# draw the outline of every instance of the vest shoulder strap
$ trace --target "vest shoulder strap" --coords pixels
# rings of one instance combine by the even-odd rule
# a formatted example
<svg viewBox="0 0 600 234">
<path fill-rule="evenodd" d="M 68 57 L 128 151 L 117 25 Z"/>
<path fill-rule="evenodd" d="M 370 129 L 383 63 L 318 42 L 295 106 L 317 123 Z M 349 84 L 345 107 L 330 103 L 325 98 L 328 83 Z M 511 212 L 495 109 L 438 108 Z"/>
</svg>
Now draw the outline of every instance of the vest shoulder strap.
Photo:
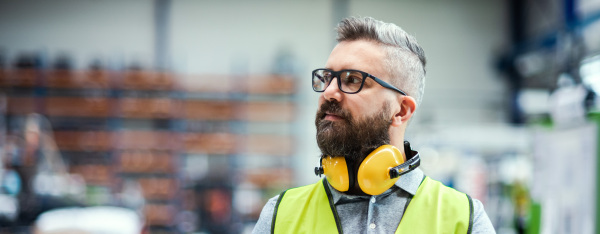
<svg viewBox="0 0 600 234">
<path fill-rule="evenodd" d="M 271 231 L 278 234 L 283 233 L 342 233 L 341 224 L 334 205 L 333 204 L 332 196 L 326 184 L 326 180 L 324 179 L 317 183 L 287 190 L 281 193 L 274 210 Z"/>
<path fill-rule="evenodd" d="M 441 183 L 426 177 L 419 187 L 415 195 L 411 200 L 402 218 L 396 233 L 471 233 L 473 222 L 473 206 L 472 199 L 467 195 L 454 189 L 445 186 Z"/>
</svg>

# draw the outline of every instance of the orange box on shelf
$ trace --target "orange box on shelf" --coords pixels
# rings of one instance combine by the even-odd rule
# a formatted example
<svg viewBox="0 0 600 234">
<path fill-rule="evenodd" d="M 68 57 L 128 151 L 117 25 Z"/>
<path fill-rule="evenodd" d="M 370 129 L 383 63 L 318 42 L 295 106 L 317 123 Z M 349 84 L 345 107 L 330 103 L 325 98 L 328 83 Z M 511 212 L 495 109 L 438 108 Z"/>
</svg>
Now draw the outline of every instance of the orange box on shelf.
<svg viewBox="0 0 600 234">
<path fill-rule="evenodd" d="M 91 88 L 106 89 L 110 88 L 111 84 L 111 76 L 114 75 L 110 72 L 102 70 L 90 70 L 86 71 L 83 71 L 82 78 L 83 78 L 82 85 L 85 87 Z"/>
<path fill-rule="evenodd" d="M 166 98 L 123 98 L 119 102 L 120 104 L 121 114 L 123 117 L 136 118 L 166 118 L 175 117 L 179 111 L 180 101 L 172 99 Z"/>
<path fill-rule="evenodd" d="M 10 87 L 10 72 L 9 70 L 0 68 L 0 87 Z"/>
<path fill-rule="evenodd" d="M 178 133 L 171 132 L 167 131 L 149 131 L 127 130 L 115 132 L 115 136 L 116 144 L 118 149 L 127 150 L 175 150 L 180 146 L 179 140 L 180 138 Z"/>
<path fill-rule="evenodd" d="M 245 183 L 247 182 L 255 185 L 260 188 L 270 188 L 279 187 L 283 188 L 291 186 L 293 181 L 293 170 L 286 168 L 258 168 L 256 169 L 243 171 L 242 181 L 239 183 Z"/>
<path fill-rule="evenodd" d="M 243 106 L 241 114 L 243 119 L 250 121 L 254 121 L 275 122 L 290 122 L 293 120 L 295 107 L 293 103 L 289 102 L 249 102 Z"/>
<path fill-rule="evenodd" d="M 36 99 L 32 97 L 8 97 L 7 100 L 7 112 L 10 114 L 24 115 L 36 112 Z"/>
<path fill-rule="evenodd" d="M 160 72 L 142 71 L 126 71 L 123 75 L 122 83 L 120 84 L 121 88 L 125 89 L 140 90 L 173 90 L 176 86 L 175 81 L 172 74 Z"/>
<path fill-rule="evenodd" d="M 212 133 L 208 134 L 194 133 L 186 133 L 183 139 L 185 146 L 185 151 L 188 152 L 204 153 L 209 154 L 230 154 L 235 153 L 238 146 L 240 144 L 238 136 L 230 133 Z"/>
<path fill-rule="evenodd" d="M 290 156 L 293 152 L 293 146 L 294 144 L 292 136 L 268 135 L 246 135 L 245 138 L 245 148 L 244 152 L 249 154 L 260 155 L 286 156 Z"/>
<path fill-rule="evenodd" d="M 208 101 L 192 100 L 188 100 L 183 103 L 184 109 L 184 116 L 186 119 L 203 120 L 231 120 L 235 118 L 235 114 L 236 104 L 230 101 Z"/>
<path fill-rule="evenodd" d="M 251 94 L 291 94 L 295 92 L 295 80 L 292 76 L 282 75 L 254 75 L 246 78 L 245 84 L 246 86 L 246 91 Z"/>
<path fill-rule="evenodd" d="M 111 113 L 111 109 L 113 106 L 113 100 L 108 98 L 93 97 L 84 98 L 62 97 L 49 97 L 44 100 L 46 105 L 45 106 L 46 113 L 51 116 L 80 117 L 107 117 Z"/>
<path fill-rule="evenodd" d="M 156 204 L 146 204 L 144 208 L 144 216 L 146 220 L 148 226 L 168 226 L 172 224 L 174 220 L 173 221 L 176 211 L 176 209 L 172 205 Z"/>
<path fill-rule="evenodd" d="M 38 76 L 42 76 L 42 72 L 40 70 L 32 69 L 12 69 L 10 70 L 3 70 L 0 73 L 0 87 L 34 87 L 37 83 Z"/>
<path fill-rule="evenodd" d="M 46 73 L 46 86 L 52 88 L 77 89 L 106 89 L 110 87 L 109 72 L 105 71 L 82 71 L 60 70 L 53 70 Z"/>
<path fill-rule="evenodd" d="M 149 200 L 169 200 L 174 198 L 178 189 L 177 181 L 175 179 L 167 178 L 144 178 L 140 179 L 137 179 L 142 189 L 145 198 Z"/>
<path fill-rule="evenodd" d="M 73 71 L 69 70 L 54 70 L 46 72 L 46 77 L 45 82 L 47 87 L 56 88 L 74 88 L 79 87 L 78 82 L 79 80 L 77 76 L 78 74 Z"/>
<path fill-rule="evenodd" d="M 81 151 L 108 151 L 112 149 L 113 145 L 112 136 L 112 132 L 100 131 L 55 131 L 54 135 L 56 143 L 60 150 Z"/>
<path fill-rule="evenodd" d="M 234 85 L 236 85 L 235 78 L 229 75 L 179 75 L 178 78 L 181 84 L 183 90 L 188 92 L 221 93 L 227 93 L 239 91 L 239 88 Z"/>
<path fill-rule="evenodd" d="M 138 151 L 132 150 L 130 151 L 122 151 L 119 156 L 119 164 L 121 172 L 130 173 L 171 173 L 175 171 L 176 165 L 175 157 L 167 152 L 153 151 Z"/>
</svg>

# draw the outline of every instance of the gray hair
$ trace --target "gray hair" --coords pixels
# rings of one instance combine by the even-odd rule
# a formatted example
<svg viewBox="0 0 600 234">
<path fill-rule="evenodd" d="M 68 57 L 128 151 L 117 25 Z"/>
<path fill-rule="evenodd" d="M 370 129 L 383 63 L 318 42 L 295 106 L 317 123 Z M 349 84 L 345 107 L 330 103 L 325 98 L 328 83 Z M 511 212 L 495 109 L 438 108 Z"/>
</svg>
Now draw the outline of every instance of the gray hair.
<svg viewBox="0 0 600 234">
<path fill-rule="evenodd" d="M 416 99 L 418 105 L 420 105 L 424 91 L 426 58 L 423 50 L 415 38 L 407 33 L 400 27 L 392 23 L 386 23 L 370 17 L 350 17 L 342 20 L 336 27 L 338 42 L 346 41 L 365 40 L 377 42 L 385 46 L 387 56 L 386 67 L 393 85 L 401 89 L 411 96 Z"/>
</svg>

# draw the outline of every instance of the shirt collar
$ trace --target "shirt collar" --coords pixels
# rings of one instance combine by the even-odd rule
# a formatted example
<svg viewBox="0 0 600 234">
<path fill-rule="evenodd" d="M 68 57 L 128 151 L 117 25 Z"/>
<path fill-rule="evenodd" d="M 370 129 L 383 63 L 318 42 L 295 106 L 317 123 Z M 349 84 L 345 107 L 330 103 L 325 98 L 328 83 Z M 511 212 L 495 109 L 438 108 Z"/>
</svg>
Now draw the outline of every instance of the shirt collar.
<svg viewBox="0 0 600 234">
<path fill-rule="evenodd" d="M 400 188 L 414 196 L 416 193 L 422 181 L 424 176 L 424 172 L 418 168 L 417 168 L 412 171 L 406 174 L 402 175 L 398 181 L 396 181 L 395 186 L 399 187 Z"/>
<path fill-rule="evenodd" d="M 386 195 L 390 193 L 399 188 L 407 192 L 413 196 L 416 194 L 418 188 L 423 180 L 424 174 L 420 168 L 417 168 L 401 176 L 392 187 L 385 192 L 381 194 L 376 196 Z M 328 183 L 326 183 L 329 188 L 331 192 L 334 204 L 338 204 L 343 197 L 343 201 L 344 200 L 369 199 L 371 196 L 350 195 L 342 193 L 334 188 Z"/>
</svg>

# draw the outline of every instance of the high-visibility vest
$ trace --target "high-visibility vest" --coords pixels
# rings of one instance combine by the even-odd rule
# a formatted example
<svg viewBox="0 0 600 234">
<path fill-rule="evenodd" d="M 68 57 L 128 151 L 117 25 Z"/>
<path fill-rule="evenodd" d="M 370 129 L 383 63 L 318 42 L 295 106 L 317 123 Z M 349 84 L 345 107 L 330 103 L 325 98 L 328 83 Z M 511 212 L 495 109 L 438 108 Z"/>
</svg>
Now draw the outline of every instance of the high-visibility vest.
<svg viewBox="0 0 600 234">
<path fill-rule="evenodd" d="M 425 234 L 442 233 L 471 233 L 473 221 L 473 206 L 472 199 L 467 195 L 446 186 L 426 176 L 409 204 L 395 233 L 421 233 Z M 343 233 L 340 220 L 332 200 L 331 193 L 324 179 L 314 184 L 287 190 L 281 193 L 274 210 L 271 229 L 272 233 Z"/>
</svg>

